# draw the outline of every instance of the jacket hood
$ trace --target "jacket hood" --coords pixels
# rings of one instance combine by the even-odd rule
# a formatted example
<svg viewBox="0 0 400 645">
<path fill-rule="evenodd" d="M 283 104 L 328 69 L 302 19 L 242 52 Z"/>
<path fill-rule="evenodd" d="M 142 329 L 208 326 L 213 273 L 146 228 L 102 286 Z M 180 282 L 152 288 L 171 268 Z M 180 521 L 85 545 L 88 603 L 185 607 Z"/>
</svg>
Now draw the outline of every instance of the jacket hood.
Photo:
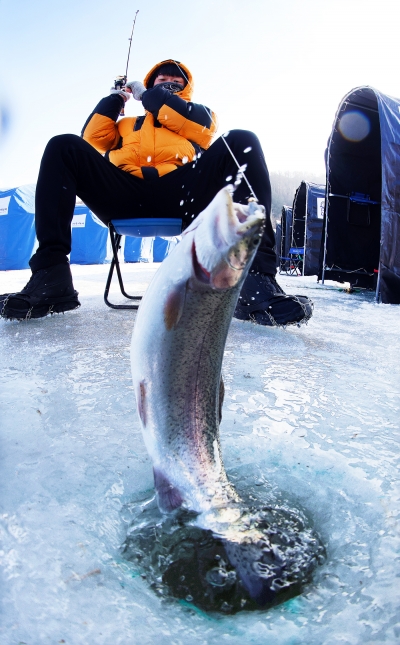
<svg viewBox="0 0 400 645">
<path fill-rule="evenodd" d="M 176 94 L 187 101 L 191 101 L 193 93 L 193 78 L 191 73 L 187 66 L 179 61 L 172 59 L 167 59 L 160 62 L 153 66 L 147 74 L 144 79 L 144 84 L 146 88 L 149 81 L 153 73 L 162 65 L 168 63 L 172 63 L 179 66 L 182 70 L 187 81 L 185 88 Z"/>
</svg>

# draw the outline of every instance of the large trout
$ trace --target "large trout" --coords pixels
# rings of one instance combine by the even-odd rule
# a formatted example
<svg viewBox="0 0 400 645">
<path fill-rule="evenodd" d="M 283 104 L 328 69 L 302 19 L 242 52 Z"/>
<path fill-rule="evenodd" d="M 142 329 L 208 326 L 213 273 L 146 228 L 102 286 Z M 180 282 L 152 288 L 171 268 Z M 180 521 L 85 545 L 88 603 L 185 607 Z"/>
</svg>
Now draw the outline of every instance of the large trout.
<svg viewBox="0 0 400 645">
<path fill-rule="evenodd" d="M 260 242 L 265 221 L 265 209 L 254 201 L 245 206 L 234 203 L 229 189 L 223 189 L 185 231 L 180 242 L 162 264 L 147 290 L 139 309 L 132 338 L 131 353 L 133 381 L 144 440 L 153 464 L 155 488 L 159 508 L 164 514 L 179 509 L 196 512 L 195 529 L 219 538 L 219 550 L 209 545 L 195 566 L 199 576 L 190 587 L 177 588 L 176 594 L 184 597 L 189 588 L 191 597 L 201 589 L 208 589 L 195 600 L 202 606 L 214 609 L 214 589 L 228 594 L 230 606 L 242 606 L 244 589 L 259 604 L 271 602 L 282 588 L 298 584 L 301 566 L 308 572 L 314 555 L 305 548 L 304 557 L 298 558 L 297 521 L 279 519 L 280 527 L 271 529 L 270 515 L 249 512 L 227 477 L 222 460 L 219 437 L 223 391 L 221 368 L 227 333 L 241 288 Z M 188 579 L 187 573 L 177 575 L 171 552 L 162 560 L 172 562 L 169 572 L 164 572 L 164 580 L 170 575 L 173 583 Z M 292 538 L 282 528 L 282 521 L 291 526 Z M 153 529 L 145 540 L 149 543 L 155 536 Z M 197 547 L 194 542 L 193 549 L 199 558 Z"/>
<path fill-rule="evenodd" d="M 210 204 L 184 232 L 180 243 L 164 261 L 152 281 L 139 308 L 132 339 L 131 352 L 133 380 L 144 439 L 153 464 L 155 485 L 160 510 L 167 512 L 181 507 L 201 513 L 217 508 L 224 509 L 239 499 L 227 478 L 221 456 L 219 437 L 219 426 L 223 395 L 221 369 L 226 337 L 240 290 L 260 241 L 265 220 L 264 208 L 253 201 L 247 206 L 235 204 L 228 189 L 222 189 Z"/>
</svg>

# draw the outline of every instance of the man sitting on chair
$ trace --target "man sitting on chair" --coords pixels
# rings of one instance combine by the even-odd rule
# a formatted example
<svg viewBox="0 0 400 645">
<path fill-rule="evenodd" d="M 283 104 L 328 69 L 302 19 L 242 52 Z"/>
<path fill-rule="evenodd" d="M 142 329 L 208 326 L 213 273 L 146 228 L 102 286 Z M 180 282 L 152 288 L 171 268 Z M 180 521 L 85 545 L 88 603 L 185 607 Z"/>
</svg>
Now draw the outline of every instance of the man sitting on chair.
<svg viewBox="0 0 400 645">
<path fill-rule="evenodd" d="M 259 140 L 253 133 L 245 130 L 233 130 L 211 143 L 217 128 L 215 115 L 209 108 L 191 101 L 193 90 L 192 75 L 185 65 L 171 58 L 154 66 L 145 77 L 144 82 L 129 82 L 123 90 L 114 90 L 99 102 L 85 123 L 81 137 L 69 134 L 56 136 L 50 140 L 43 154 L 36 190 L 36 230 L 39 246 L 30 261 L 32 276 L 22 292 L 0 296 L 0 316 L 10 319 L 37 318 L 74 309 L 80 305 L 73 284 L 68 258 L 71 248 L 71 224 L 77 195 L 107 225 L 112 219 L 165 217 L 182 218 L 184 229 L 209 204 L 220 189 L 229 184 L 235 184 L 234 201 L 244 204 L 254 195 L 270 214 L 271 192 L 268 171 Z M 300 323 L 308 320 L 312 314 L 313 305 L 307 297 L 286 295 L 275 280 L 276 267 L 275 238 L 269 216 L 261 243 L 250 272 L 244 284 L 234 316 L 242 320 L 251 320 L 264 325 Z M 143 103 L 145 116 L 119 118 L 122 107 L 131 96 Z"/>
</svg>

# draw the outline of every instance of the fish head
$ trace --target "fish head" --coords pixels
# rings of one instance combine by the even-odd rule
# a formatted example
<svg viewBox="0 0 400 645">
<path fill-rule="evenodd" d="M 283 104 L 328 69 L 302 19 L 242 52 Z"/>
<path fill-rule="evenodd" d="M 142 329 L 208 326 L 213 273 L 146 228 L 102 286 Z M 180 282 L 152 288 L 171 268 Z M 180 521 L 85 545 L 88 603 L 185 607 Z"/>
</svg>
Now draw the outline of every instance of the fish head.
<svg viewBox="0 0 400 645">
<path fill-rule="evenodd" d="M 205 284 L 217 290 L 226 290 L 241 284 L 246 276 L 261 240 L 265 224 L 265 208 L 255 201 L 249 201 L 248 206 L 234 203 L 232 197 L 232 191 L 229 187 L 221 190 L 207 207 L 183 234 L 191 236 L 192 242 L 191 248 L 193 269 L 193 281 L 200 287 Z"/>
</svg>

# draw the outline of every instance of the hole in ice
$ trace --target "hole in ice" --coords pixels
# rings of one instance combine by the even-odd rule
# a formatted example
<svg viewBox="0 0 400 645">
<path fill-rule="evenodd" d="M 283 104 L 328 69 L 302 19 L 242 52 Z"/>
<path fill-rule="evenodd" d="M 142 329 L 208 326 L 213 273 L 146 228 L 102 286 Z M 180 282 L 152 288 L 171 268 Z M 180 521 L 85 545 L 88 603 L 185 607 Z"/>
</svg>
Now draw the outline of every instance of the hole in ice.
<svg viewBox="0 0 400 645">
<path fill-rule="evenodd" d="M 274 505 L 256 505 L 252 496 L 251 506 L 243 503 L 241 519 L 230 524 L 227 536 L 202 528 L 196 524 L 196 514 L 186 511 L 179 511 L 167 516 L 160 513 L 154 499 L 130 505 L 129 511 L 133 520 L 122 548 L 122 556 L 133 565 L 156 593 L 165 598 L 169 596 L 192 603 L 202 610 L 233 614 L 243 610 L 258 610 L 276 605 L 300 593 L 304 585 L 309 582 L 316 566 L 325 560 L 325 552 L 317 534 L 309 527 L 304 515 L 300 511 Z"/>
</svg>

